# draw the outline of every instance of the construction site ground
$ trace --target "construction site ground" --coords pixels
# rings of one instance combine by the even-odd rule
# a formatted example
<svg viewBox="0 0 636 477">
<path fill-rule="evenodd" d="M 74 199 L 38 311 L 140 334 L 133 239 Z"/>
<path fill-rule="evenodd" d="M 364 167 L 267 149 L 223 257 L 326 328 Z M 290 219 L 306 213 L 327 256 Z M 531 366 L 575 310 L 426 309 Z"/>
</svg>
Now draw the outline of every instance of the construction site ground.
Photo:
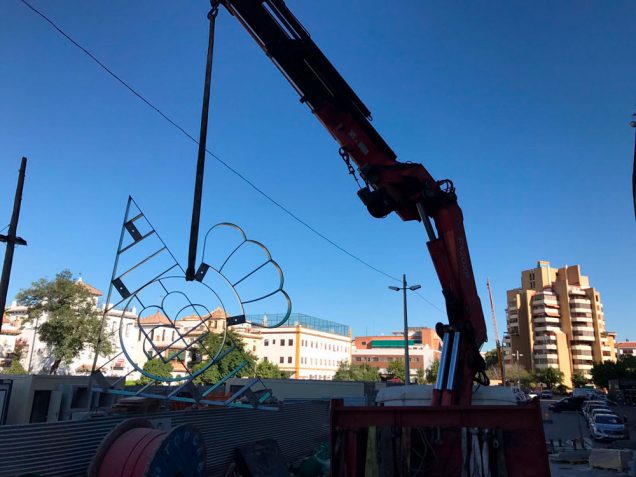
<svg viewBox="0 0 636 477">
<path fill-rule="evenodd" d="M 628 406 L 620 406 L 618 412 L 627 417 L 630 439 L 611 442 L 596 442 L 592 440 L 583 416 L 578 412 L 569 412 L 553 413 L 549 411 L 547 406 L 555 400 L 543 400 L 541 404 L 544 415 L 548 413 L 551 419 L 544 422 L 545 435 L 548 442 L 552 439 L 557 446 L 560 438 L 562 443 L 575 439 L 584 440 L 585 444 L 595 448 L 628 449 L 636 451 L 636 407 Z M 553 477 L 565 477 L 576 476 L 580 477 L 593 476 L 599 477 L 628 475 L 627 472 L 620 472 L 611 470 L 593 469 L 586 464 L 573 464 L 551 461 L 551 472 Z M 554 399 L 560 399 L 559 395 Z"/>
</svg>

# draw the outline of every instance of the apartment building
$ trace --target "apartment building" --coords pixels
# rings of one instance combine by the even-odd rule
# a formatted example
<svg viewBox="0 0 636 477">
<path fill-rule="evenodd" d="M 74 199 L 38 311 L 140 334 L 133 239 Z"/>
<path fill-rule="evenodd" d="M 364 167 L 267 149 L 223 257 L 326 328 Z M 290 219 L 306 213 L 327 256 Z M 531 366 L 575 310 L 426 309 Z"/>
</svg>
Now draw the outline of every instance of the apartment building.
<svg viewBox="0 0 636 477">
<path fill-rule="evenodd" d="M 351 328 L 346 325 L 298 313 L 292 313 L 285 325 L 277 328 L 262 328 L 252 327 L 252 330 L 261 335 L 260 352 L 256 353 L 260 359 L 274 363 L 283 371 L 291 372 L 291 379 L 305 379 L 332 380 L 341 362 L 350 362 L 351 356 Z M 254 316 L 247 316 L 247 322 L 265 324 L 269 321 L 274 322 L 280 321 L 280 317 L 276 315 L 266 315 Z"/>
<path fill-rule="evenodd" d="M 539 261 L 536 268 L 521 273 L 521 287 L 507 291 L 507 334 L 504 338 L 506 363 L 518 362 L 530 371 L 535 372 L 548 367 L 559 368 L 564 374 L 564 383 L 570 387 L 572 374 L 580 374 L 591 379 L 590 371 L 594 363 L 616 359 L 614 344 L 615 334 L 606 331 L 605 318 L 599 292 L 590 285 L 588 277 L 581 274 L 580 266 L 552 267 L 549 261 Z"/>
<path fill-rule="evenodd" d="M 404 333 L 395 331 L 390 335 L 368 336 L 362 336 L 354 338 L 354 347 L 352 353 L 352 364 L 365 364 L 378 369 L 381 375 L 387 375 L 389 366 L 392 361 L 404 361 Z M 412 381 L 416 378 L 418 369 L 426 369 L 431 366 L 434 360 L 439 358 L 442 342 L 433 329 L 424 327 L 409 327 L 408 333 L 410 376 Z"/>
</svg>

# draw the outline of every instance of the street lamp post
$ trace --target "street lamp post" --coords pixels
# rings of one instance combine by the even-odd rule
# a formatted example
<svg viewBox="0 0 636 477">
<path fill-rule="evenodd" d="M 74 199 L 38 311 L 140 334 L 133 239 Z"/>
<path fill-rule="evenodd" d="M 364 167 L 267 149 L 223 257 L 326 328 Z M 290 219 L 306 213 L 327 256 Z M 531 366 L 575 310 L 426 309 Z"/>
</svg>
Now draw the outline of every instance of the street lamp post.
<svg viewBox="0 0 636 477">
<path fill-rule="evenodd" d="M 514 358 L 516 357 L 516 361 L 518 365 L 519 363 L 520 357 L 521 357 L 525 356 L 517 350 L 515 353 L 511 353 L 511 357 Z M 520 389 L 520 382 L 521 381 L 517 380 L 517 389 Z"/>
<path fill-rule="evenodd" d="M 413 291 L 414 291 L 422 287 L 418 285 L 407 286 L 406 276 L 404 273 L 403 278 L 403 287 L 389 286 L 389 289 L 396 291 L 403 291 L 404 324 L 404 341 L 405 369 L 405 385 L 410 384 L 410 374 L 409 351 L 408 326 L 407 303 L 407 289 Z"/>
</svg>

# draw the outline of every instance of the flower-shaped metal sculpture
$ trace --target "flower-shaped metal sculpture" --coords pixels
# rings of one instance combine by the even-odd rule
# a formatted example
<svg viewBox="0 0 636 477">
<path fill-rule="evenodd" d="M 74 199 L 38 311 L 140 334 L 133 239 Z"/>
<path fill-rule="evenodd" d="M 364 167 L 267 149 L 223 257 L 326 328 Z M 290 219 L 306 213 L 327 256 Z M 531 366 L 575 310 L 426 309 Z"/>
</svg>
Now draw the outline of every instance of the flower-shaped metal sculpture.
<svg viewBox="0 0 636 477">
<path fill-rule="evenodd" d="M 232 326 L 248 331 L 253 327 L 277 327 L 286 322 L 291 312 L 291 301 L 284 289 L 284 278 L 282 270 L 262 243 L 249 239 L 239 226 L 229 223 L 216 224 L 205 235 L 202 260 L 197 272 L 195 281 L 186 281 L 184 271 L 157 232 L 130 197 L 128 204 L 107 300 L 105 315 L 119 305 L 124 303 L 118 335 L 121 352 L 110 361 L 123 354 L 132 367 L 130 373 L 136 371 L 149 378 L 150 383 L 177 382 L 182 383 L 170 396 L 175 395 L 212 366 L 220 361 L 237 347 L 226 330 Z M 278 312 L 279 319 L 272 324 L 264 320 L 245 319 L 251 310 L 261 312 L 265 307 Z M 169 377 L 143 365 L 150 360 L 158 360 L 173 367 Z M 123 322 L 136 315 L 137 338 L 131 337 L 130 330 Z M 215 389 L 214 385 L 192 399 L 198 402 Z M 247 365 L 246 361 L 221 379 L 221 383 Z M 111 306 L 110 299 L 115 289 L 122 299 Z M 121 273 L 123 258 L 132 255 L 125 271 Z M 221 339 L 207 340 L 211 333 L 219 335 Z M 209 348 L 213 340 L 215 349 Z M 143 395 L 143 390 L 135 394 Z"/>
</svg>

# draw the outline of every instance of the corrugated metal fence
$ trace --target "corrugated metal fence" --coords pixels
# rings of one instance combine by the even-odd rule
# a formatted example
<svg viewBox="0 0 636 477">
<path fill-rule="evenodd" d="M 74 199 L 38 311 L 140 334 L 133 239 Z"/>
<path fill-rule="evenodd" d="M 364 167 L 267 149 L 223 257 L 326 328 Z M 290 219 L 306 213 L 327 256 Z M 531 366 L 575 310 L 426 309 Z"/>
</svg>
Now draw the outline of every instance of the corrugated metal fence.
<svg viewBox="0 0 636 477">
<path fill-rule="evenodd" d="M 234 450 L 239 445 L 266 438 L 276 439 L 286 459 L 292 461 L 310 453 L 319 443 L 328 440 L 328 402 L 316 402 L 289 403 L 279 411 L 263 411 L 243 409 L 210 409 L 166 412 L 147 414 L 142 417 L 150 419 L 171 419 L 171 425 L 193 424 L 203 433 L 206 445 L 208 474 L 212 476 L 223 475 L 229 463 L 234 460 Z M 131 416 L 118 417 L 96 418 L 88 420 L 0 427 L 0 476 L 16 476 L 27 473 L 38 474 L 44 476 L 84 476 L 101 439 L 121 421 Z"/>
</svg>

